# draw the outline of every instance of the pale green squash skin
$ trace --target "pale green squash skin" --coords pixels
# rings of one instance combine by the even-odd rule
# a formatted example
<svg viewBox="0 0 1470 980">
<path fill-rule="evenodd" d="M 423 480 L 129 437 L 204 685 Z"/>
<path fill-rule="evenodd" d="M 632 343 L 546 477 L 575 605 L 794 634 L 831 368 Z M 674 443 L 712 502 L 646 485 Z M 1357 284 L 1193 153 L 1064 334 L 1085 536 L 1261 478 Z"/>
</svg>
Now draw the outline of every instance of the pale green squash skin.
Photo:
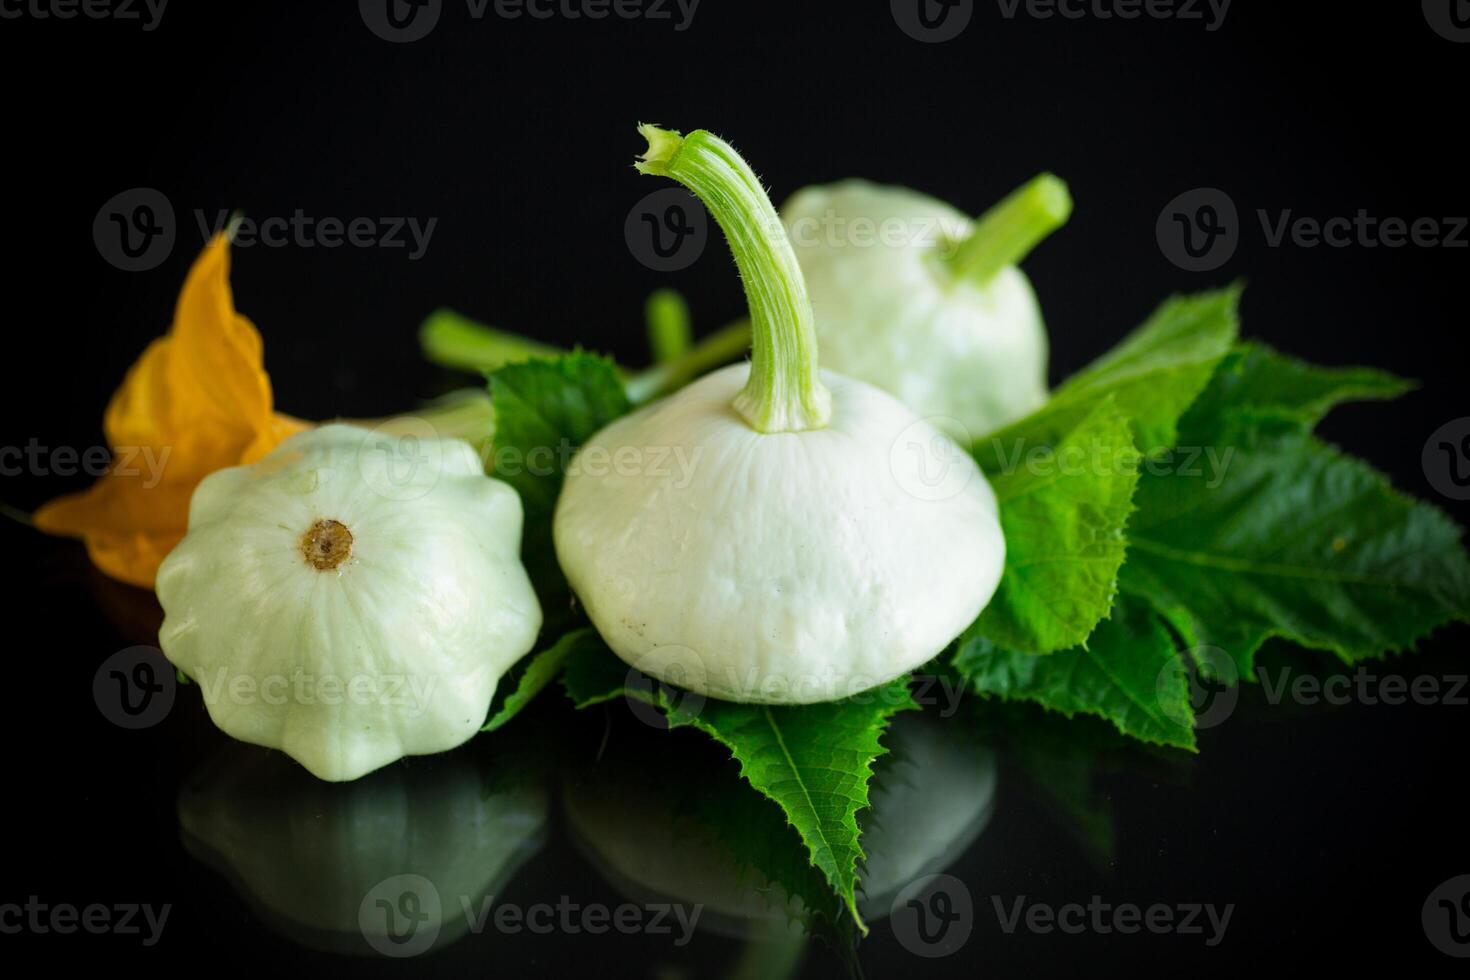
<svg viewBox="0 0 1470 980">
<path fill-rule="evenodd" d="M 783 207 L 782 214 L 811 296 L 824 367 L 878 386 L 959 439 L 978 438 L 1032 412 L 1046 401 L 1049 343 L 1037 298 L 1025 274 L 1012 264 L 981 286 L 952 276 L 942 257 L 972 230 L 970 218 L 944 203 L 912 190 L 853 180 L 799 190 Z"/>
<path fill-rule="evenodd" d="M 595 435 L 572 462 L 555 514 L 554 541 L 562 568 L 600 634 L 626 663 L 676 686 L 725 700 L 779 705 L 837 700 L 886 682 L 931 660 L 977 617 L 994 592 L 1004 568 L 1005 545 L 993 492 L 971 456 L 888 394 L 860 381 L 825 372 L 832 399 L 832 421 L 820 431 L 767 434 L 752 431 L 729 407 L 750 369 L 734 364 L 616 422 Z M 621 471 L 580 461 L 630 451 L 639 464 Z"/>
<path fill-rule="evenodd" d="M 155 589 L 166 614 L 159 641 L 169 659 L 194 680 L 216 725 L 236 739 L 284 750 L 322 780 L 351 780 L 404 756 L 447 751 L 473 736 L 483 723 L 499 677 L 533 645 L 541 623 L 541 610 L 519 557 L 523 509 L 510 487 L 484 475 L 480 458 L 466 442 L 428 437 L 408 442 L 347 425 L 328 425 L 293 436 L 257 464 L 218 471 L 205 479 L 193 495 L 188 534 L 162 564 Z M 305 536 L 320 521 L 335 521 L 350 531 L 349 552 L 331 567 L 317 567 L 302 548 Z"/>
</svg>

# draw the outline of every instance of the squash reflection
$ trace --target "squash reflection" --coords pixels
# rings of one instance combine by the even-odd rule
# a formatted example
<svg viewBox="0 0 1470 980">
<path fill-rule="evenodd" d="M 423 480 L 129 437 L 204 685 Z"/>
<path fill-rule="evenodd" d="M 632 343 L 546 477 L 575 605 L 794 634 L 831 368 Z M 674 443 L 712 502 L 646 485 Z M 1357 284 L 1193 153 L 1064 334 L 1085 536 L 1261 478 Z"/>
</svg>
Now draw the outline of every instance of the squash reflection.
<svg viewBox="0 0 1470 980">
<path fill-rule="evenodd" d="M 613 886 L 632 901 L 670 901 L 700 907 L 699 929 L 780 944 L 813 930 L 811 912 L 793 890 L 824 898 L 825 885 L 808 866 L 800 843 L 778 810 L 742 783 L 733 764 L 721 764 L 721 749 L 698 739 L 651 733 L 657 741 L 617 739 L 596 764 L 563 779 L 563 810 L 574 839 Z M 991 817 L 996 787 L 996 760 L 991 750 L 975 744 L 974 731 L 925 714 L 899 714 L 885 742 L 891 752 L 879 760 L 870 810 L 860 813 L 865 863 L 859 909 L 868 925 L 887 916 L 892 899 L 910 882 L 948 867 L 978 838 Z M 657 746 L 657 765 L 649 765 L 650 744 Z"/>
<path fill-rule="evenodd" d="M 301 945 L 334 953 L 411 955 L 448 945 L 468 932 L 471 918 L 462 913 L 498 891 L 543 844 L 548 806 L 545 788 L 519 768 L 501 772 L 469 750 L 390 766 L 351 783 L 320 782 L 283 754 L 233 742 L 183 785 L 176 804 L 184 846 L 195 857 L 223 874 L 269 926 Z"/>
</svg>

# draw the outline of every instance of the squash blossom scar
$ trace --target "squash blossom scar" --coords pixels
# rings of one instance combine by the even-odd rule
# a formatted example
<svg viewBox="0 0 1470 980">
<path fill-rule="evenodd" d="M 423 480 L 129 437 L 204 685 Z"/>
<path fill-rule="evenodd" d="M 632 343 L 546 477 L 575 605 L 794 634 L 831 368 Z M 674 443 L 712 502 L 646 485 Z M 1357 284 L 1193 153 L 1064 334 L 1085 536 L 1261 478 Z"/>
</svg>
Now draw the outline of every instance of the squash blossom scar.
<svg viewBox="0 0 1470 980">
<path fill-rule="evenodd" d="M 333 518 L 316 521 L 303 535 L 300 542 L 300 549 L 308 563 L 319 570 L 329 570 L 337 568 L 350 556 L 354 538 L 347 526 Z"/>
</svg>

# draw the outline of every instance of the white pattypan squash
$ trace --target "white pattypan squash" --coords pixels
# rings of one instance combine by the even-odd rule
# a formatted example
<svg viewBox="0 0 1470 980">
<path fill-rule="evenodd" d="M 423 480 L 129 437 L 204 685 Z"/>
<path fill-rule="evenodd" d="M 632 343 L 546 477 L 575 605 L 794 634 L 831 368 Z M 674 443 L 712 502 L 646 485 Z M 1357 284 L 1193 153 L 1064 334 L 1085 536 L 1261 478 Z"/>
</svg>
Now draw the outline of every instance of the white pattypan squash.
<svg viewBox="0 0 1470 980">
<path fill-rule="evenodd" d="M 632 666 L 676 686 L 731 701 L 789 704 L 835 700 L 889 681 L 935 657 L 977 617 L 998 587 L 1006 549 L 994 494 L 970 454 L 891 395 L 863 381 L 820 370 L 812 310 L 798 262 L 759 179 L 730 144 L 702 129 L 688 135 L 646 124 L 640 130 L 650 144 L 636 168 L 683 183 L 705 203 L 725 234 L 743 281 L 753 324 L 751 362 L 724 368 L 602 429 L 578 452 L 567 473 L 552 525 L 556 551 L 565 575 L 609 648 Z"/>
<path fill-rule="evenodd" d="M 1035 410 L 1047 400 L 1048 339 L 1037 298 L 1026 275 L 1015 264 L 1005 264 L 976 283 L 948 266 L 943 257 L 970 237 L 975 226 L 967 216 L 939 200 L 908 189 L 852 180 L 800 190 L 781 210 L 810 293 L 824 366 L 883 388 L 919 414 L 932 419 L 958 438 L 978 438 Z M 959 428 L 940 420 L 958 420 Z"/>
<path fill-rule="evenodd" d="M 885 682 L 930 660 L 974 620 L 995 591 L 1003 570 L 1005 546 L 993 492 L 971 456 L 891 396 L 866 383 L 823 371 L 831 397 L 831 419 L 824 429 L 766 435 L 749 428 L 729 406 L 751 373 L 748 363 L 726 367 L 604 428 L 581 449 L 580 461 L 636 450 L 639 459 L 686 459 L 689 467 L 594 468 L 574 461 L 562 491 L 554 521 L 555 544 L 564 572 L 605 641 L 626 662 L 669 683 L 722 699 L 745 702 L 806 703 L 839 699 Z"/>
<path fill-rule="evenodd" d="M 499 677 L 533 646 L 542 614 L 519 556 L 523 509 L 513 489 L 485 475 L 473 447 L 456 439 L 393 437 L 346 425 L 328 425 L 295 435 L 255 465 L 225 469 L 206 477 L 192 497 L 188 533 L 159 569 L 155 590 L 166 613 L 159 641 L 168 658 L 199 685 L 214 724 L 237 739 L 284 750 L 321 779 L 351 780 L 404 756 L 447 751 L 472 737 L 483 723 Z"/>
</svg>

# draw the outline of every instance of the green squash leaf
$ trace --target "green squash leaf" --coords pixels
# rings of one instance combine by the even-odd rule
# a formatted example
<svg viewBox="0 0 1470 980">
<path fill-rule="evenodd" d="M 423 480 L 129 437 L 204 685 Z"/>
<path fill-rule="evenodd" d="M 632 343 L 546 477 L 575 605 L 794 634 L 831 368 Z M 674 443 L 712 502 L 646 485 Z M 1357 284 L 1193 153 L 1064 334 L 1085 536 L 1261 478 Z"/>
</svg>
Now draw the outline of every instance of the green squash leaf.
<svg viewBox="0 0 1470 980">
<path fill-rule="evenodd" d="M 1179 443 L 1188 446 L 1249 444 L 1259 436 L 1310 431 L 1335 405 L 1354 400 L 1389 400 L 1414 389 L 1415 383 L 1369 367 L 1329 368 L 1317 366 L 1283 355 L 1258 342 L 1242 343 L 1223 360 L 1208 385 L 1180 422 Z"/>
<path fill-rule="evenodd" d="M 551 359 L 536 358 L 502 367 L 489 374 L 489 384 L 495 415 L 494 474 L 519 491 L 528 515 L 548 516 L 553 512 L 570 455 L 597 431 L 631 409 L 612 361 L 600 356 L 579 352 Z"/>
<path fill-rule="evenodd" d="M 1287 433 L 1238 450 L 1228 460 L 1218 481 L 1180 474 L 1146 474 L 1139 484 L 1136 513 L 1130 527 L 1130 559 L 1119 580 L 1125 592 L 1149 600 L 1191 646 L 1213 646 L 1228 653 L 1241 677 L 1254 678 L 1254 653 L 1268 637 L 1280 636 L 1308 648 L 1334 652 L 1348 663 L 1406 649 L 1441 624 L 1470 615 L 1470 564 L 1460 543 L 1461 530 L 1438 509 L 1396 492 L 1382 474 L 1310 436 Z"/>
<path fill-rule="evenodd" d="M 1353 398 L 1387 398 L 1408 389 L 1409 383 L 1372 369 L 1323 369 L 1251 344 L 1232 355 L 1180 424 L 1181 436 L 1212 451 L 1219 467 L 1193 475 L 1181 470 L 1144 474 L 1130 531 L 1130 559 L 1121 576 L 1121 588 L 1152 603 L 1190 645 L 1224 649 L 1243 678 L 1254 678 L 1254 655 L 1265 640 L 1276 635 L 1308 648 L 1333 652 L 1349 663 L 1409 648 L 1439 625 L 1470 615 L 1470 564 L 1460 543 L 1461 530 L 1439 510 L 1395 491 L 1381 473 L 1309 435 L 1311 427 L 1334 405 Z"/>
<path fill-rule="evenodd" d="M 1001 454 L 998 467 L 988 475 L 998 500 L 1007 549 L 1005 570 L 996 594 L 972 628 L 1002 646 L 1032 653 L 1049 653 L 1082 643 L 1111 608 L 1126 547 L 1124 532 L 1138 475 L 1138 459 L 1128 421 L 1110 397 L 1102 400 L 1054 447 L 1019 434 L 1012 455 Z"/>
<path fill-rule="evenodd" d="M 601 856 L 609 856 L 597 842 L 612 843 L 620 873 L 627 873 L 628 842 L 618 840 L 631 832 L 640 835 L 636 847 L 663 850 L 665 860 L 638 887 L 665 893 L 667 885 L 690 885 L 709 891 L 716 904 L 744 917 L 783 912 L 802 923 L 808 934 L 839 943 L 852 932 L 839 899 L 809 859 L 805 844 L 777 806 L 740 778 L 739 765 L 722 746 L 704 737 L 673 738 L 634 722 L 607 739 L 597 753 L 579 753 L 563 765 L 563 797 L 571 830 Z M 788 930 L 783 919 L 771 933 L 802 938 L 801 930 Z"/>
<path fill-rule="evenodd" d="M 727 748 L 738 762 L 744 780 L 777 805 L 805 843 L 812 865 L 819 869 L 862 931 L 867 932 L 856 907 L 857 865 L 862 858 L 856 813 L 866 806 L 873 762 L 886 751 L 880 741 L 894 713 L 916 708 L 905 678 L 842 701 L 800 706 L 739 704 L 708 699 L 652 682 L 629 669 L 604 649 L 581 648 L 568 660 L 562 682 L 578 708 L 625 697 L 634 698 L 663 712 L 670 728 L 691 727 L 700 730 Z"/>
<path fill-rule="evenodd" d="M 523 710 L 560 672 L 567 657 L 585 644 L 601 642 L 592 627 L 584 627 L 565 634 L 551 646 L 519 661 L 500 682 L 500 690 L 510 692 L 496 704 L 489 719 L 480 731 L 489 732 L 501 728 Z"/>
<path fill-rule="evenodd" d="M 1035 656 L 1002 647 L 973 627 L 959 638 L 953 667 L 980 693 L 1008 700 L 1030 701 L 1070 718 L 1079 713 L 1094 715 L 1112 723 L 1121 733 L 1145 742 L 1195 750 L 1195 742 L 1189 684 L 1173 638 L 1147 604 L 1121 596 L 1110 618 L 1100 623 L 1085 645 L 1046 656 Z"/>
<path fill-rule="evenodd" d="M 751 786 L 736 772 L 720 771 L 717 782 L 708 777 L 702 779 L 696 797 L 683 803 L 692 806 L 694 817 L 720 840 L 738 866 L 752 868 L 800 904 L 800 909 L 790 908 L 812 932 L 825 931 L 834 939 L 840 937 L 838 924 L 845 906 L 822 872 L 813 864 L 805 842 L 774 800 L 751 790 Z M 733 759 L 729 763 L 738 770 L 740 763 Z"/>
<path fill-rule="evenodd" d="M 598 636 L 595 642 L 590 641 L 588 646 L 566 660 L 561 679 L 564 689 L 576 708 L 581 709 L 627 697 L 625 688 L 630 678 L 642 677 L 640 673 L 622 662 Z"/>
<path fill-rule="evenodd" d="M 1137 444 L 1148 456 L 1176 444 L 1176 421 L 1206 386 L 1220 361 L 1231 349 L 1237 337 L 1240 287 L 1170 298 L 1113 349 L 1064 382 L 1038 411 L 978 441 L 973 451 L 987 471 L 996 467 L 995 451 L 1023 439 L 1027 445 L 1054 444 L 1081 422 L 1101 401 L 1111 397 L 1133 426 Z"/>
<path fill-rule="evenodd" d="M 487 377 L 496 421 L 489 470 L 519 492 L 526 515 L 521 554 L 546 615 L 545 635 L 557 635 L 571 625 L 570 592 L 556 560 L 552 537 L 552 518 L 565 473 L 573 453 L 597 431 L 629 411 L 631 407 L 611 360 L 596 355 L 578 352 L 551 359 L 532 359 L 500 367 Z"/>
</svg>

